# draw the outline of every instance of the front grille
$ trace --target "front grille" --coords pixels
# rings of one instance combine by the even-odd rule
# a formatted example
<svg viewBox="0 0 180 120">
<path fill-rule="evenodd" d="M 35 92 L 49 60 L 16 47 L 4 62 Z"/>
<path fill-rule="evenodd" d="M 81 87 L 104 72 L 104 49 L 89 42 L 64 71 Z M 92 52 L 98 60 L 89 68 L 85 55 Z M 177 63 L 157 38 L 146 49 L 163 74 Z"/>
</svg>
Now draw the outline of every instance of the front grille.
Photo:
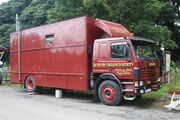
<svg viewBox="0 0 180 120">
<path fill-rule="evenodd" d="M 140 80 L 147 81 L 152 81 L 157 80 L 160 75 L 160 68 L 159 67 L 157 68 L 153 67 L 155 68 L 141 69 L 140 72 Z"/>
</svg>

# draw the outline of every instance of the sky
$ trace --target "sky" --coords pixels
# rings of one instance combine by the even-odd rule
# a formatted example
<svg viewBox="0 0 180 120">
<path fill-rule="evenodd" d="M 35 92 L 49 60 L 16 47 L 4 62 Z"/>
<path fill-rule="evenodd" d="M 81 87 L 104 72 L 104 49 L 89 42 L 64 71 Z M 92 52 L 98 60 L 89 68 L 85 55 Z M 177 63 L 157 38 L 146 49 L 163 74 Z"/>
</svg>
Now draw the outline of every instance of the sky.
<svg viewBox="0 0 180 120">
<path fill-rule="evenodd" d="M 0 4 L 4 2 L 10 1 L 8 0 L 0 0 Z"/>
</svg>

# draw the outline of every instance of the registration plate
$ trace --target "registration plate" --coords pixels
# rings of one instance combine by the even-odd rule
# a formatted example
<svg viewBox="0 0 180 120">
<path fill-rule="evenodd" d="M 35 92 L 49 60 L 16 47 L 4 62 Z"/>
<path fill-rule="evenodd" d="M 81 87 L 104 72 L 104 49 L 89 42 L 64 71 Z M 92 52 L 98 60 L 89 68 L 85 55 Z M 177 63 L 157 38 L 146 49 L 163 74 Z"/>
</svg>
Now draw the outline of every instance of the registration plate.
<svg viewBox="0 0 180 120">
<path fill-rule="evenodd" d="M 151 92 L 151 88 L 147 89 L 146 88 L 145 93 Z"/>
</svg>

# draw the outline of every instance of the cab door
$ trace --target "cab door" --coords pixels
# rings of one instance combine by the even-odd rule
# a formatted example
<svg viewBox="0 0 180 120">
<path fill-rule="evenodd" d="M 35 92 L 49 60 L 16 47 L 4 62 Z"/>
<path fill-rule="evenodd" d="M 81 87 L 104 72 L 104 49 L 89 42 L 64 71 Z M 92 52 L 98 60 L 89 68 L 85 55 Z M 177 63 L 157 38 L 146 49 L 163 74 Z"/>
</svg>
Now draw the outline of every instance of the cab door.
<svg viewBox="0 0 180 120">
<path fill-rule="evenodd" d="M 108 66 L 110 71 L 117 76 L 122 79 L 128 79 L 133 76 L 133 69 L 134 63 L 130 61 L 133 59 L 131 59 L 130 44 L 126 41 L 116 41 L 114 42 L 110 42 L 110 56 L 109 63 L 106 64 L 106 66 Z"/>
</svg>

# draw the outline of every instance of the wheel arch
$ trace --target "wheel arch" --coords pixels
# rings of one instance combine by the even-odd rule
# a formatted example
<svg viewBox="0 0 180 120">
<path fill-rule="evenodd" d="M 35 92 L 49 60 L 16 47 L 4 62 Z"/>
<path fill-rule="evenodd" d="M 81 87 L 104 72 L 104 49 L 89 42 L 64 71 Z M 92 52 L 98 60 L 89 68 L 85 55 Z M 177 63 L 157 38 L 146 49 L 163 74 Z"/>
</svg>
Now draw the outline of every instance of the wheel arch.
<svg viewBox="0 0 180 120">
<path fill-rule="evenodd" d="M 27 92 L 37 92 L 39 88 L 39 86 L 37 86 L 36 81 L 36 80 L 33 76 L 29 75 L 28 74 L 25 78 L 25 82 L 24 83 L 27 90 Z M 26 85 L 27 85 L 27 86 L 26 87 Z"/>
<path fill-rule="evenodd" d="M 114 81 L 118 84 L 121 89 L 122 89 L 122 85 L 120 79 L 118 79 L 118 77 L 111 73 L 104 73 L 100 75 L 99 76 L 96 80 L 95 85 L 95 91 L 97 91 L 100 84 L 105 80 L 110 80 Z"/>
</svg>

